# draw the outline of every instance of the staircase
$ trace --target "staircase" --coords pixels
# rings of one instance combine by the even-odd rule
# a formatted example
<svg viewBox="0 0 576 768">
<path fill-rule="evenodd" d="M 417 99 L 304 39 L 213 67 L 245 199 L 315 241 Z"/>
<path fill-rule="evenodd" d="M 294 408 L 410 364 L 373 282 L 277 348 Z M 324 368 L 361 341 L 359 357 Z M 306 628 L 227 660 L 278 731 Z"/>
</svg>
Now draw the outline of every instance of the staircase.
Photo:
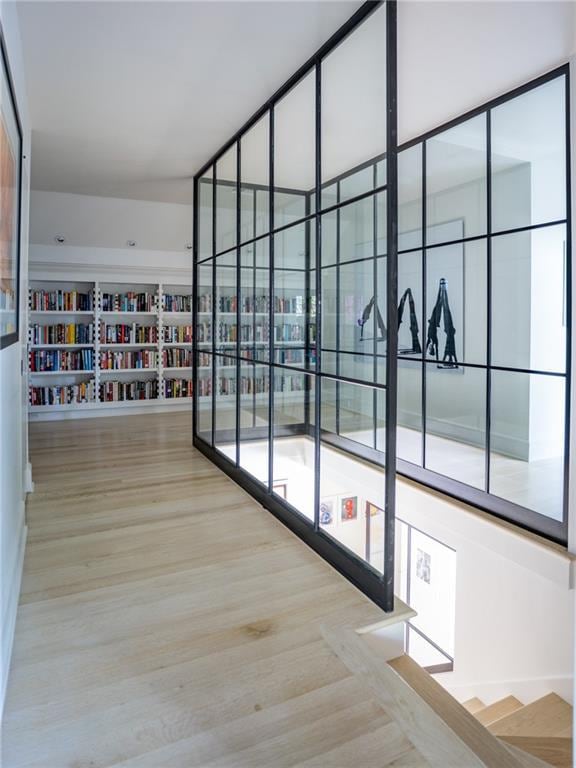
<svg viewBox="0 0 576 768">
<path fill-rule="evenodd" d="M 432 768 L 572 768 L 572 707 L 553 692 L 526 705 L 513 696 L 508 696 L 487 706 L 477 697 L 461 704 L 428 673 L 406 654 L 394 655 L 394 649 L 398 647 L 398 639 L 389 638 L 385 654 L 375 654 L 369 628 L 355 631 L 351 628 L 323 626 L 323 637 L 334 652 L 357 678 L 370 688 L 375 698 L 400 728 Z M 378 640 L 382 649 L 383 638 Z"/>
<path fill-rule="evenodd" d="M 572 768 L 572 706 L 555 694 L 551 693 L 525 705 L 513 696 L 508 696 L 487 706 L 477 698 L 470 699 L 461 705 L 469 712 L 493 734 L 506 743 L 538 758 L 547 764 L 556 768 Z"/>
</svg>

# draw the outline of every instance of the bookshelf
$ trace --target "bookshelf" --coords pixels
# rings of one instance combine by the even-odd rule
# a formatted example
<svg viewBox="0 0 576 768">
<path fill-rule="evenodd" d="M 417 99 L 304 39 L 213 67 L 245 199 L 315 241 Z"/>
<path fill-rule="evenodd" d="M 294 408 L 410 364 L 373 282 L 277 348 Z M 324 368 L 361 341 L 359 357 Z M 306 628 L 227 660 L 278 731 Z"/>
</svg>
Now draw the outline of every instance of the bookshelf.
<svg viewBox="0 0 576 768">
<path fill-rule="evenodd" d="M 29 286 L 28 376 L 30 417 L 36 419 L 75 417 L 115 411 L 137 412 L 141 409 L 176 409 L 190 407 L 192 390 L 192 339 L 191 286 L 179 284 L 124 282 L 31 280 Z"/>
</svg>

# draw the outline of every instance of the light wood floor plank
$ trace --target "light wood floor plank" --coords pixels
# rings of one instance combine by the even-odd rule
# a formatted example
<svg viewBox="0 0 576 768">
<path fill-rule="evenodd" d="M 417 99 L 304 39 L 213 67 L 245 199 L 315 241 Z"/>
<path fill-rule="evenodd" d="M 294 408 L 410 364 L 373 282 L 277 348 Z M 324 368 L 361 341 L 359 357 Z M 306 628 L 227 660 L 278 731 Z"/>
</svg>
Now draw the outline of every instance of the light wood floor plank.
<svg viewBox="0 0 576 768">
<path fill-rule="evenodd" d="M 32 425 L 31 446 L 36 491 L 28 504 L 29 537 L 5 717 L 2 751 L 4 768 L 203 768 L 219 766 L 329 768 L 401 766 L 419 768 L 427 763 L 323 640 L 320 625 L 360 626 L 381 620 L 383 613 L 190 446 L 191 419 L 179 413 Z"/>
</svg>

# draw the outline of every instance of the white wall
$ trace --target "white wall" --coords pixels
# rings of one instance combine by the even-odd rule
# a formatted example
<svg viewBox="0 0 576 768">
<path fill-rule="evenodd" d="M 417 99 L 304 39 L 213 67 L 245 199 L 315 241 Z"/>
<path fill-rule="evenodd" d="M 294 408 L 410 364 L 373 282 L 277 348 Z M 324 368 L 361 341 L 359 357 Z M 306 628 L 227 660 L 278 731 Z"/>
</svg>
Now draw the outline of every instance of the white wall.
<svg viewBox="0 0 576 768">
<path fill-rule="evenodd" d="M 572 701 L 574 618 L 573 594 L 571 590 L 571 565 L 567 556 L 516 532 L 509 526 L 490 521 L 473 510 L 401 479 L 397 488 L 397 516 L 456 550 L 456 610 L 454 671 L 437 678 L 462 701 L 474 695 L 489 703 L 511 693 L 526 702 L 552 691 Z"/>
<path fill-rule="evenodd" d="M 137 246 L 129 250 L 168 251 L 186 252 L 186 245 L 192 242 L 192 205 L 143 201 L 43 191 L 32 191 L 31 199 L 30 242 L 34 244 L 55 245 L 55 236 L 62 235 L 66 238 L 66 247 L 95 247 L 117 249 L 125 248 L 128 240 L 136 240 Z"/>
<path fill-rule="evenodd" d="M 26 395 L 21 369 L 22 357 L 25 352 L 24 344 L 14 344 L 0 352 L 0 522 L 1 638 L 0 714 L 4 701 L 13 639 L 21 576 L 26 532 L 24 506 L 27 470 L 27 412 L 24 406 Z M 2 2 L 0 6 L 0 15 L 13 77 L 23 131 L 23 150 L 25 157 L 22 181 L 23 191 L 22 207 L 21 272 L 21 308 L 26 306 L 29 185 L 30 143 L 30 126 L 22 61 L 22 55 L 17 17 L 14 3 Z M 21 312 L 21 340 L 25 339 L 25 312 Z"/>
</svg>

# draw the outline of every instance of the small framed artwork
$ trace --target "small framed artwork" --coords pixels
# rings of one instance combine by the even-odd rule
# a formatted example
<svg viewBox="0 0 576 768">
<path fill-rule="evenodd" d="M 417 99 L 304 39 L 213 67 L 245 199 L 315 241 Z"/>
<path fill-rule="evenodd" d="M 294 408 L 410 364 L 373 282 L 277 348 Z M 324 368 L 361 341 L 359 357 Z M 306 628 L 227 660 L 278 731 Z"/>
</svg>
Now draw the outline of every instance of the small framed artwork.
<svg viewBox="0 0 576 768">
<path fill-rule="evenodd" d="M 354 496 L 343 496 L 340 501 L 340 516 L 342 521 L 348 521 L 357 519 L 358 501 L 358 497 Z"/>
<path fill-rule="evenodd" d="M 429 585 L 431 581 L 431 559 L 430 554 L 420 549 L 417 549 L 416 568 L 416 577 Z"/>
<path fill-rule="evenodd" d="M 280 496 L 285 500 L 287 500 L 287 480 L 278 480 L 273 482 L 273 492 Z"/>
<path fill-rule="evenodd" d="M 20 244 L 22 133 L 3 34 L 0 29 L 0 47 L 1 51 L 0 74 L 1 85 L 0 112 L 0 350 L 18 341 L 19 329 L 19 266 Z"/>
<path fill-rule="evenodd" d="M 330 525 L 334 522 L 335 506 L 335 501 L 334 497 L 327 497 L 320 500 L 319 519 L 320 525 Z"/>
</svg>

